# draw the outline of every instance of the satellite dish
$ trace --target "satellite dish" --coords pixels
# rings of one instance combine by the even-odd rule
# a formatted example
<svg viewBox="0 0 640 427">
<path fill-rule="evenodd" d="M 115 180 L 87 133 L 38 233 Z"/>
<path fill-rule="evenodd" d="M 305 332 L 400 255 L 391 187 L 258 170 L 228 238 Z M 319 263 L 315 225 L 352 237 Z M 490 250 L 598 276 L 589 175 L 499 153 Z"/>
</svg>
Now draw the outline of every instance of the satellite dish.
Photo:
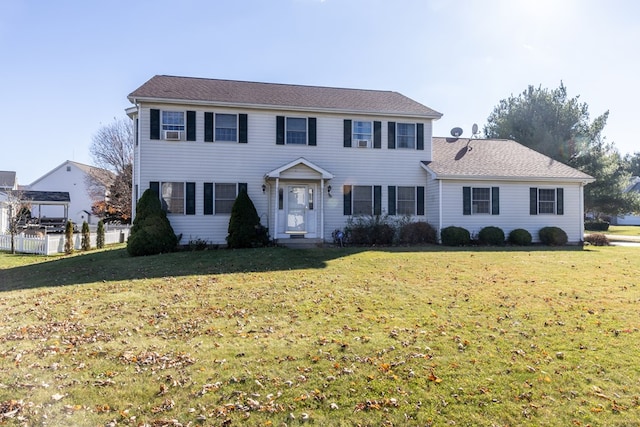
<svg viewBox="0 0 640 427">
<path fill-rule="evenodd" d="M 453 127 L 455 128 L 451 129 L 451 134 L 452 136 L 457 138 L 457 137 L 461 136 L 463 132 L 462 128 L 458 127 Z"/>
<path fill-rule="evenodd" d="M 478 133 L 478 126 L 475 122 L 472 127 L 472 134 L 475 135 Z"/>
</svg>

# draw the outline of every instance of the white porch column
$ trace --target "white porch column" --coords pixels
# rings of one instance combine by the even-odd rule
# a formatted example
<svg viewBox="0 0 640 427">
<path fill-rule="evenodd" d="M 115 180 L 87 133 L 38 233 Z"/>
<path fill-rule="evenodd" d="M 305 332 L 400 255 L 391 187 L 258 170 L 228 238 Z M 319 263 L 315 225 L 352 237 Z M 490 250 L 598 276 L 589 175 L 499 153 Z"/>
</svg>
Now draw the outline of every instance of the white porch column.
<svg viewBox="0 0 640 427">
<path fill-rule="evenodd" d="M 323 241 L 325 240 L 324 231 L 324 205 L 325 207 L 324 198 L 325 181 L 326 180 L 322 179 L 320 180 L 321 184 L 321 196 L 320 198 L 321 202 L 320 223 L 320 236 Z"/>
<path fill-rule="evenodd" d="M 275 193 L 275 201 L 274 205 L 275 209 L 274 222 L 275 220 L 274 227 L 274 239 L 278 240 L 278 235 L 279 213 L 279 178 L 276 178 Z"/>
</svg>

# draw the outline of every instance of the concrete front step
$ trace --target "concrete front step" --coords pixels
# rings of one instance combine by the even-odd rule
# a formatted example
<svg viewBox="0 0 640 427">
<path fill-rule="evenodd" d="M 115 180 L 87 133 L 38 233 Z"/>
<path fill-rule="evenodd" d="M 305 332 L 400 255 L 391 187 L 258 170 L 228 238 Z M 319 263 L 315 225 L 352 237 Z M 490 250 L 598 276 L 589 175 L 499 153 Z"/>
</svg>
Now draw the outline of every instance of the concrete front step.
<svg viewBox="0 0 640 427">
<path fill-rule="evenodd" d="M 305 249 L 322 247 L 324 243 L 323 239 L 317 238 L 286 238 L 282 239 L 278 239 L 276 244 L 283 246 L 294 249 Z"/>
</svg>

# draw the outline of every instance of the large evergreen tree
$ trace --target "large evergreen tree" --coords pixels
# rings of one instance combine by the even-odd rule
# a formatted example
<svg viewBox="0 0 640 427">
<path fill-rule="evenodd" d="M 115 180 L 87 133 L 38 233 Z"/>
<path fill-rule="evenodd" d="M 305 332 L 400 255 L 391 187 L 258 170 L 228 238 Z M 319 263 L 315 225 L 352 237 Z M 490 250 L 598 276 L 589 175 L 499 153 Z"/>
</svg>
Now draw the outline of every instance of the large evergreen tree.
<svg viewBox="0 0 640 427">
<path fill-rule="evenodd" d="M 634 194 L 623 193 L 624 188 L 628 185 L 630 176 L 613 144 L 607 143 L 602 135 L 609 113 L 605 112 L 591 122 L 587 104 L 579 101 L 579 97 L 569 98 L 565 86 L 561 83 L 557 89 L 550 90 L 545 88 L 530 86 L 521 94 L 501 100 L 491 113 L 484 128 L 485 137 L 512 139 L 552 158 L 576 168 L 594 177 L 597 181 L 584 187 L 586 212 L 602 213 L 612 215 L 640 210 L 640 198 Z"/>
<path fill-rule="evenodd" d="M 162 253 L 171 252 L 175 250 L 178 243 L 178 239 L 164 211 L 161 206 L 158 195 L 154 190 L 147 189 L 143 194 L 136 206 L 136 215 L 127 244 L 127 251 L 131 256 L 152 255 Z"/>
<path fill-rule="evenodd" d="M 236 199 L 233 205 L 228 230 L 227 243 L 229 248 L 246 248 L 264 246 L 268 244 L 268 236 L 266 230 L 262 226 L 255 206 L 248 195 L 246 190 L 242 189 Z"/>
</svg>

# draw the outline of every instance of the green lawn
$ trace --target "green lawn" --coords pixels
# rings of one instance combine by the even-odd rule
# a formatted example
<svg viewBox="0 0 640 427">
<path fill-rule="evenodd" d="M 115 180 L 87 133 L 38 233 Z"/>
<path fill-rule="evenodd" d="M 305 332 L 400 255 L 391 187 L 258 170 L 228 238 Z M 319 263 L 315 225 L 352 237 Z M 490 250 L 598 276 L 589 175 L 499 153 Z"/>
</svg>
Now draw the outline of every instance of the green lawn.
<svg viewBox="0 0 640 427">
<path fill-rule="evenodd" d="M 604 233 L 612 235 L 631 236 L 640 236 L 640 226 L 615 226 L 613 225 Z"/>
<path fill-rule="evenodd" d="M 187 252 L 130 259 L 122 248 L 64 257 L 41 257 L 0 254 L 0 425 L 105 426 L 249 425 L 254 426 L 336 425 L 579 426 L 640 425 L 640 298 L 638 248 L 616 247 L 496 249 L 488 248 L 448 249 L 434 246 L 421 248 L 288 250 L 280 248 Z"/>
</svg>

